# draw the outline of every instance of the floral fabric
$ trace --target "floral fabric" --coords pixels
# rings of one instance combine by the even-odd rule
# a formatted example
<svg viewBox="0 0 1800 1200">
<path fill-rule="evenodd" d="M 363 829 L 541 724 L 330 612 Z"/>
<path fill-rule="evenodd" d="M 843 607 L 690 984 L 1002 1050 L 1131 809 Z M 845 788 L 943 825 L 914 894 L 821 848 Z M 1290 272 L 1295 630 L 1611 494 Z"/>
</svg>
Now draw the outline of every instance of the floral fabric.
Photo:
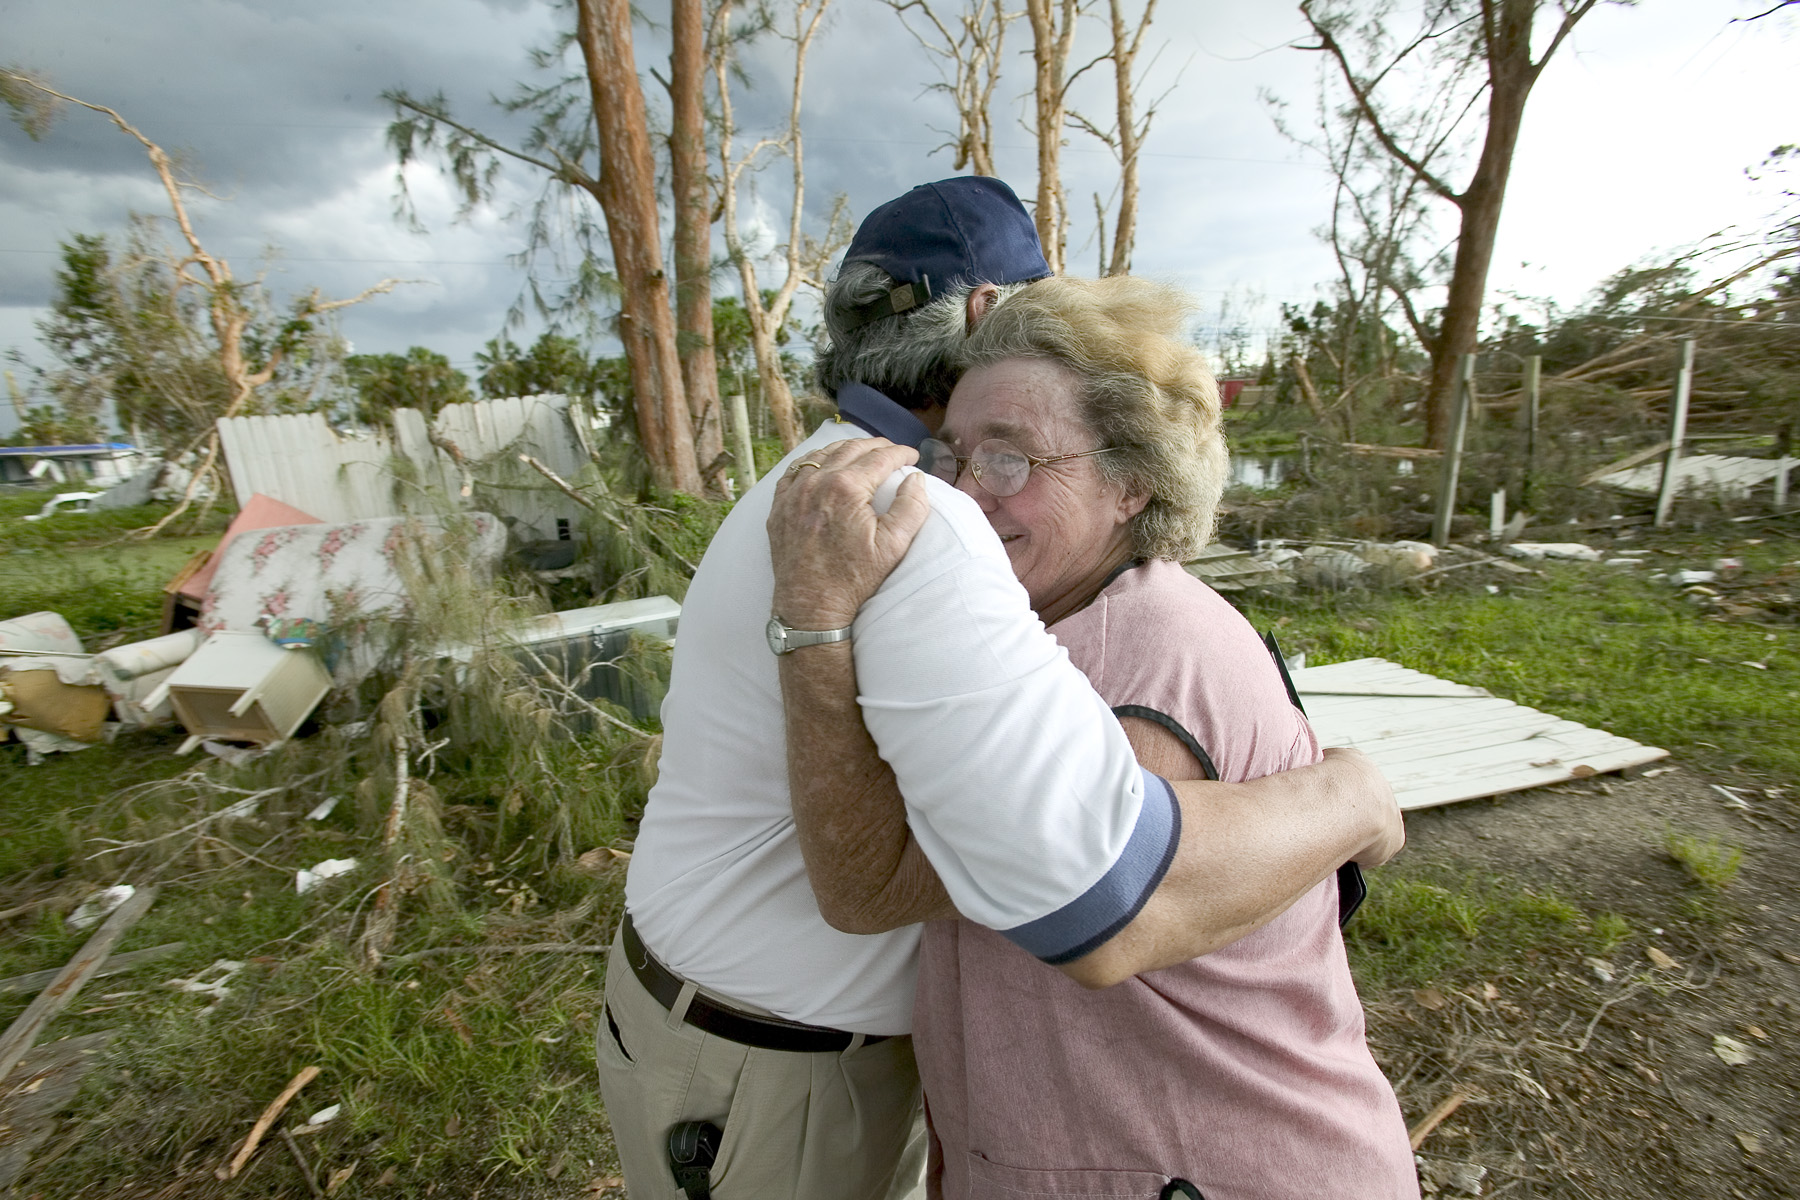
<svg viewBox="0 0 1800 1200">
<path fill-rule="evenodd" d="M 462 561 L 477 580 L 490 576 L 505 547 L 505 528 L 491 513 L 472 513 L 447 521 L 404 517 L 374 518 L 339 524 L 294 525 L 247 532 L 227 545 L 204 597 L 197 625 L 204 631 L 266 629 L 270 623 L 316 622 L 349 645 L 351 660 L 367 665 L 368 657 L 356 644 L 376 620 L 403 621 L 411 616 L 415 605 L 406 580 L 442 577 L 446 564 Z"/>
</svg>

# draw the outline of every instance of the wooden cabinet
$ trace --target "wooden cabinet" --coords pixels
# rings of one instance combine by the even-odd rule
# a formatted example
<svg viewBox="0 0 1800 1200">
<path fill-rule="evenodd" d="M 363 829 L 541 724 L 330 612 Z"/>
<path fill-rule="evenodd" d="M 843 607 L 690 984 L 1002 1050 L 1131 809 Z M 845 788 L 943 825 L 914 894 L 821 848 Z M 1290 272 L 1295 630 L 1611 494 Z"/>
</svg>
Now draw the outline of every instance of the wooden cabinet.
<svg viewBox="0 0 1800 1200">
<path fill-rule="evenodd" d="M 310 650 L 279 648 L 259 632 L 218 631 L 176 669 L 163 685 L 177 718 L 191 734 L 182 751 L 191 750 L 203 737 L 270 744 L 290 737 L 332 687 L 330 675 Z"/>
</svg>

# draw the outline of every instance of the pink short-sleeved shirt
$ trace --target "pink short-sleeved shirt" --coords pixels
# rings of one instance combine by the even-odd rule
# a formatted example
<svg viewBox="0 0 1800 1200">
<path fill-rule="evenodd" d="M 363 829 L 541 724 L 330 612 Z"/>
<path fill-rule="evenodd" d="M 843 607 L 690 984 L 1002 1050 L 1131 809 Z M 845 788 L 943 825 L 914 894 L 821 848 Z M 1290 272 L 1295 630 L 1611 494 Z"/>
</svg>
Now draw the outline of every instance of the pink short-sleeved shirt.
<svg viewBox="0 0 1800 1200">
<path fill-rule="evenodd" d="M 1337 925 L 1337 882 L 1328 879 L 1259 931 L 1204 957 L 1099 991 L 1088 991 L 992 931 L 965 920 L 931 923 L 923 938 L 915 1019 L 916 1048 L 934 1135 L 931 1187 L 933 1196 L 1157 1197 L 1171 1177 L 1188 1179 L 1210 1200 L 1314 1200 L 1321 1197 L 1410 1200 L 1419 1193 L 1404 1122 L 1391 1088 L 1366 1047 L 1363 1016 Z M 1269 654 L 1243 617 L 1217 594 L 1173 563 L 1152 562 L 1123 573 L 1090 606 L 1051 629 L 1109 705 L 1142 704 L 1170 715 L 1196 737 L 1226 781 L 1254 778 L 1318 760 L 1319 746 L 1303 716 L 1293 707 Z"/>
</svg>

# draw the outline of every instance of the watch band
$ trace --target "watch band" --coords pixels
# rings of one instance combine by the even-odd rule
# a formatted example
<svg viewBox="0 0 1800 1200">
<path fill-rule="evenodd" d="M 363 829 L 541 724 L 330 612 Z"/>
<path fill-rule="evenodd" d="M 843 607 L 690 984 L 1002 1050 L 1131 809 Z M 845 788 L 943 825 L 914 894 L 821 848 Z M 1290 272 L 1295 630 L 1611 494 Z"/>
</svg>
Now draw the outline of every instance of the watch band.
<svg viewBox="0 0 1800 1200">
<path fill-rule="evenodd" d="M 852 627 L 821 631 L 797 630 L 785 624 L 779 616 L 771 616 L 765 630 L 766 638 L 772 652 L 779 656 L 807 646 L 833 643 L 850 640 Z"/>
</svg>

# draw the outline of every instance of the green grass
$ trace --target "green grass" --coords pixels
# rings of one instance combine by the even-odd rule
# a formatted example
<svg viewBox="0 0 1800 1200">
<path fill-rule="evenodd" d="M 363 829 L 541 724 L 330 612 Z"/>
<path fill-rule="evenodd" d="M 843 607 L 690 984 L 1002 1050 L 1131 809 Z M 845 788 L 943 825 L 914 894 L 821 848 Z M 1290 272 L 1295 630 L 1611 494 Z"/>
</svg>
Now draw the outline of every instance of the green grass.
<svg viewBox="0 0 1800 1200">
<path fill-rule="evenodd" d="M 151 525 L 168 511 L 166 504 L 84 513 L 60 511 L 44 521 L 26 522 L 22 516 L 38 511 L 52 491 L 0 492 L 0 621 L 43 610 L 60 612 L 84 641 L 114 635 L 120 640 L 154 636 L 162 617 L 162 587 L 197 550 L 214 546 L 230 515 L 217 509 L 201 521 L 184 517 L 164 536 L 147 541 L 125 540 L 128 532 Z"/>
<path fill-rule="evenodd" d="M 1723 891 L 1735 880 L 1743 862 L 1743 849 L 1725 842 L 1717 834 L 1707 839 L 1670 828 L 1665 831 L 1664 845 L 1668 854 L 1696 883 L 1715 892 Z"/>
<path fill-rule="evenodd" d="M 1359 988 L 1371 996 L 1396 988 L 1465 980 L 1502 971 L 1513 971 L 1534 954 L 1559 950 L 1606 954 L 1631 937 L 1630 924 L 1614 913 L 1590 913 L 1561 895 L 1498 876 L 1396 865 L 1371 872 L 1371 895 L 1345 930 L 1346 945 Z"/>
<path fill-rule="evenodd" d="M 117 540 L 134 530 L 150 526 L 169 511 L 170 505 L 157 504 L 82 513 L 62 509 L 42 521 L 24 521 L 24 516 L 37 513 L 48 499 L 62 491 L 94 490 L 77 487 L 65 487 L 52 490 L 0 491 L 0 553 L 21 549 L 49 549 L 68 545 L 95 544 Z M 201 521 L 196 508 L 193 517 L 185 514 L 168 531 L 174 536 L 221 532 L 231 517 L 225 506 L 217 506 Z"/>
<path fill-rule="evenodd" d="M 443 883 L 440 894 L 424 874 L 394 894 L 399 921 L 387 964 L 372 970 L 361 951 L 383 883 L 401 871 L 357 797 L 357 782 L 380 775 L 379 756 L 366 745 L 345 753 L 319 737 L 243 767 L 173 755 L 174 736 L 143 734 L 27 768 L 17 746 L 0 753 L 0 794 L 7 794 L 3 905 L 52 890 L 72 899 L 112 882 L 160 882 L 159 900 L 122 943 L 125 950 L 182 941 L 181 953 L 90 986 L 56 1022 L 56 1036 L 116 1030 L 108 1076 L 92 1076 L 68 1120 L 93 1131 L 32 1186 L 46 1196 L 136 1194 L 134 1180 L 167 1182 L 184 1154 L 216 1166 L 271 1097 L 305 1065 L 323 1069 L 296 1106 L 296 1116 L 342 1102 L 345 1115 L 305 1143 L 331 1167 L 362 1160 L 357 1179 L 339 1195 L 366 1195 L 389 1166 L 397 1173 L 385 1195 L 423 1195 L 435 1181 L 481 1178 L 496 1168 L 541 1177 L 559 1158 L 601 1158 L 600 1109 L 590 1058 L 602 963 L 592 954 L 444 955 L 405 962 L 404 954 L 433 947 L 513 942 L 604 944 L 622 903 L 622 868 L 583 874 L 554 849 L 617 842 L 641 804 L 640 747 L 629 739 L 591 736 L 525 745 L 569 785 L 559 793 L 489 750 L 452 743 L 413 804 L 430 818 L 407 845 L 428 853 Z M 17 920 L 0 952 L 0 977 L 62 966 L 93 932 L 68 926 L 63 905 Z M 244 795 L 286 783 L 293 790 L 266 798 L 254 816 L 216 820 L 199 835 L 165 836 Z M 165 987 L 169 979 L 192 978 L 223 959 L 244 964 L 221 1001 Z M 301 896 L 293 886 L 296 869 L 347 856 L 360 867 Z M 261 1168 L 265 1187 L 301 1188 L 278 1144 Z M 326 821 L 308 822 L 300 815 L 328 794 L 344 798 Z M 32 997 L 0 995 L 0 1023 L 12 1020 Z M 121 789 L 156 776 L 168 780 L 159 791 Z M 458 736 L 457 717 L 448 713 L 436 732 Z"/>
<path fill-rule="evenodd" d="M 1547 564 L 1541 578 L 1518 577 L 1498 595 L 1450 584 L 1429 593 L 1410 588 L 1244 601 L 1239 605 L 1259 629 L 1275 628 L 1286 651 L 1306 650 L 1311 666 L 1374 655 L 1462 683 L 1478 685 L 1518 702 L 1664 748 L 1709 769 L 1738 768 L 1775 775 L 1800 776 L 1800 742 L 1793 716 L 1800 693 L 1800 662 L 1791 631 L 1711 620 L 1675 588 L 1593 566 Z M 1749 566 L 1800 557 L 1800 545 L 1790 542 L 1745 549 Z M 1664 558 L 1660 566 L 1691 565 L 1703 559 Z"/>
</svg>

